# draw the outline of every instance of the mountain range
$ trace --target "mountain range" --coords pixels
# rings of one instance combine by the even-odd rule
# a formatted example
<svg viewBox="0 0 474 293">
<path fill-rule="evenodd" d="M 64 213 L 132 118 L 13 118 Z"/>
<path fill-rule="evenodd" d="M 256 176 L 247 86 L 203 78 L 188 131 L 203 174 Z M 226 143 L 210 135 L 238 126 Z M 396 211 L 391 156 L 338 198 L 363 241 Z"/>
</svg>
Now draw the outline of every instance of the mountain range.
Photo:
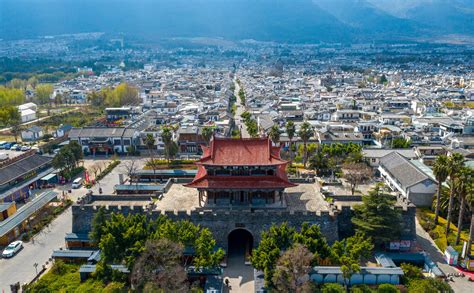
<svg viewBox="0 0 474 293">
<path fill-rule="evenodd" d="M 436 40 L 450 35 L 474 39 L 474 1 L 470 0 L 0 0 L 0 38 L 9 39 L 84 32 L 126 33 L 155 38 L 186 37 L 218 37 L 235 40 L 246 39 L 295 43 L 381 41 Z"/>
</svg>

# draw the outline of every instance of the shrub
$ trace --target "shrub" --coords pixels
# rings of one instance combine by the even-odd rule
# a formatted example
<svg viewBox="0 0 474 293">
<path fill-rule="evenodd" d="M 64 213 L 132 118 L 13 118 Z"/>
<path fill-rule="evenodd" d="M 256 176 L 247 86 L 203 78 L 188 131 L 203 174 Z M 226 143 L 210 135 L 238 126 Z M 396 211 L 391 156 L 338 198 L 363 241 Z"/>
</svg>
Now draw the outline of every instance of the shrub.
<svg viewBox="0 0 474 293">
<path fill-rule="evenodd" d="M 68 270 L 67 266 L 65 264 L 62 260 L 56 260 L 53 265 L 51 269 L 52 274 L 61 275 L 65 274 Z"/>
<path fill-rule="evenodd" d="M 322 286 L 322 292 L 325 293 L 344 293 L 345 291 L 342 285 L 335 283 L 327 283 Z"/>
<path fill-rule="evenodd" d="M 377 292 L 380 293 L 397 293 L 401 291 L 395 286 L 391 284 L 382 284 L 378 286 Z"/>
<path fill-rule="evenodd" d="M 124 283 L 116 282 L 111 282 L 104 288 L 103 292 L 106 293 L 116 293 L 127 292 L 126 288 L 125 290 L 125 285 Z"/>
<path fill-rule="evenodd" d="M 402 282 L 403 284 L 407 284 L 414 280 L 420 279 L 424 278 L 422 271 L 420 268 L 410 264 L 404 263 L 403 262 L 400 266 L 402 269 L 404 274 L 402 277 Z"/>
<path fill-rule="evenodd" d="M 411 293 L 425 293 L 438 292 L 449 293 L 454 292 L 448 283 L 445 283 L 444 281 L 437 279 L 431 278 L 428 278 L 420 280 L 415 280 L 411 281 L 408 287 L 408 292 Z"/>
<path fill-rule="evenodd" d="M 353 293 L 369 293 L 374 292 L 368 285 L 364 284 L 358 284 L 360 285 L 356 285 L 352 286 L 350 292 Z"/>
</svg>

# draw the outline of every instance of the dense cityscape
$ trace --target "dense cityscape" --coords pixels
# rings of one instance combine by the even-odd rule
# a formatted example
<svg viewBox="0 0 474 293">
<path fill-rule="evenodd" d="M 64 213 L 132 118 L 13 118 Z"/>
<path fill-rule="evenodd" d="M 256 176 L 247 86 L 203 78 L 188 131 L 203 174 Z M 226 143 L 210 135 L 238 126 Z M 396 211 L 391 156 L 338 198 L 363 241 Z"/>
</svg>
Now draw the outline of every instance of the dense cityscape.
<svg viewBox="0 0 474 293">
<path fill-rule="evenodd" d="M 474 292 L 474 279 L 474 51 L 471 42 L 378 41 L 297 43 L 203 37 L 149 39 L 125 33 L 88 32 L 21 38 L 0 38 L 0 243 L 0 287 L 3 292 L 441 292 Z"/>
</svg>

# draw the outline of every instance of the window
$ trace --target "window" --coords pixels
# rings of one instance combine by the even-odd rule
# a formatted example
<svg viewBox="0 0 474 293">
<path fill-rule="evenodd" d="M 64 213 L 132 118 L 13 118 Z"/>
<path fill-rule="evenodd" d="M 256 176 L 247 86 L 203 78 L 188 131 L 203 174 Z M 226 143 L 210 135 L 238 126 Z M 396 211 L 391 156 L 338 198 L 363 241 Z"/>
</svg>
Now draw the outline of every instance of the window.
<svg viewBox="0 0 474 293">
<path fill-rule="evenodd" d="M 124 145 L 130 145 L 131 143 L 130 144 L 130 139 L 125 139 L 123 142 Z"/>
</svg>

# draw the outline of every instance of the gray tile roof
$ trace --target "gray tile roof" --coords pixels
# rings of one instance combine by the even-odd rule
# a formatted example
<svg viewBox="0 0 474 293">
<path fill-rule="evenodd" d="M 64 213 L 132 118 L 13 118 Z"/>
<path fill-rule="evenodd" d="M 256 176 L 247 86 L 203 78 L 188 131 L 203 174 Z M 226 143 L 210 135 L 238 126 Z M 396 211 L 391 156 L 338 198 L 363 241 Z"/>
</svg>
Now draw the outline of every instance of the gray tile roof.
<svg viewBox="0 0 474 293">
<path fill-rule="evenodd" d="M 5 184 L 23 175 L 49 163 L 52 161 L 52 158 L 35 154 L 35 155 L 30 156 L 0 168 L 0 185 Z"/>
<path fill-rule="evenodd" d="M 36 211 L 44 206 L 56 197 L 57 193 L 52 191 L 48 191 L 39 195 L 22 207 L 13 215 L 0 223 L 0 237 L 4 236 L 7 233 L 22 223 Z"/>
<path fill-rule="evenodd" d="M 88 127 L 84 128 L 72 128 L 69 134 L 69 138 L 74 139 L 81 138 L 104 137 L 127 137 L 132 138 L 136 130 L 133 128 L 114 128 L 100 127 L 96 128 L 92 127 Z"/>
<path fill-rule="evenodd" d="M 400 154 L 404 157 L 410 159 L 416 158 L 416 155 L 413 149 L 363 149 L 363 154 L 365 157 L 376 158 L 380 158 L 385 156 L 393 152 L 396 152 Z"/>
<path fill-rule="evenodd" d="M 428 179 L 433 181 L 431 178 L 419 169 L 408 160 L 398 153 L 397 152 L 393 152 L 385 156 L 380 159 L 380 166 L 390 173 L 393 178 L 396 179 L 404 190 L 413 185 L 424 180 Z"/>
</svg>

